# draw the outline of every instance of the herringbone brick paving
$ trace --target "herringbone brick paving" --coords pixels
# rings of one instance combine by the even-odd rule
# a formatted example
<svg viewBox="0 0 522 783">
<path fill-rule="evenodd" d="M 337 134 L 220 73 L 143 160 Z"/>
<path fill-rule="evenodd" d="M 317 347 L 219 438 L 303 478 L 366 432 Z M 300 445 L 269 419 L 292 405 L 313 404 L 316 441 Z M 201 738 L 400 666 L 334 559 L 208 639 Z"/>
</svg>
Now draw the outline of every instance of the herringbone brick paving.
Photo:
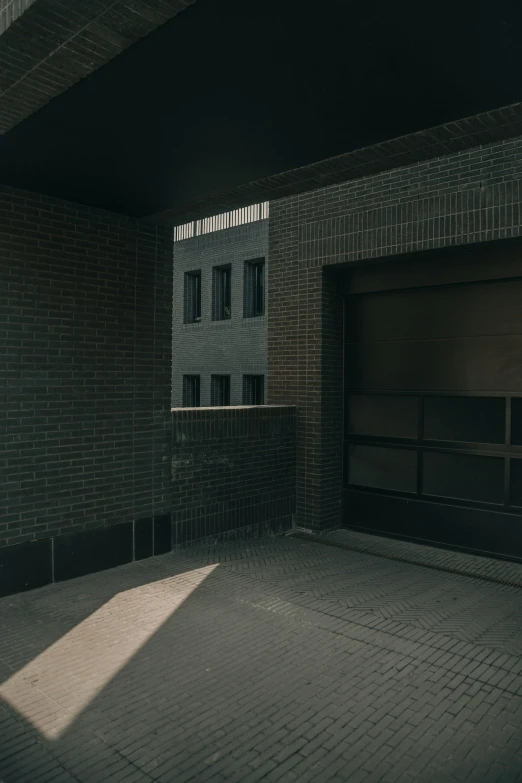
<svg viewBox="0 0 522 783">
<path fill-rule="evenodd" d="M 413 542 L 392 539 L 348 529 L 340 529 L 324 534 L 323 538 L 327 541 L 338 543 L 342 545 L 366 550 L 371 553 L 388 555 L 443 569 L 451 569 L 464 572 L 471 575 L 511 581 L 522 585 L 522 563 L 505 561 L 478 555 L 473 555 L 443 548 L 437 548 Z"/>
<path fill-rule="evenodd" d="M 277 781 L 414 781 L 418 783 L 522 781 L 522 667 L 521 590 L 293 539 L 262 539 L 178 552 L 0 600 L 0 779 L 3 783 L 91 781 L 154 781 L 198 783 Z"/>
</svg>

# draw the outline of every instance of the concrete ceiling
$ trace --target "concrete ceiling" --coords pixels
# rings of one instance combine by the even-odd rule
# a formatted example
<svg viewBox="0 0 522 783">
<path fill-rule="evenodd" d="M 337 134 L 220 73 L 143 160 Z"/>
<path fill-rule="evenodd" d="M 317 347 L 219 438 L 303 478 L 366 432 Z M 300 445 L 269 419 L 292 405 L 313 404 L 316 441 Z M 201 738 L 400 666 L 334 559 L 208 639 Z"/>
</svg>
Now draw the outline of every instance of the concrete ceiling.
<svg viewBox="0 0 522 783">
<path fill-rule="evenodd" d="M 440 0 L 427 26 L 415 0 L 406 0 L 398 6 L 386 0 L 356 4 L 335 0 L 264 0 L 260 3 L 229 0 L 0 0 L 0 132 L 0 173 L 0 184 L 135 217 L 173 224 L 355 178 L 521 133 L 519 68 L 522 4 L 497 0 L 492 16 L 489 0 Z"/>
<path fill-rule="evenodd" d="M 471 148 L 522 135 L 522 102 L 403 136 L 356 150 L 273 176 L 217 193 L 205 199 L 186 203 L 147 217 L 150 222 L 176 225 L 265 201 L 284 197 L 340 183 Z"/>
<path fill-rule="evenodd" d="M 195 0 L 96 0 L 0 0 L 0 133 L 4 134 L 73 85 L 90 74 L 195 2 Z"/>
</svg>

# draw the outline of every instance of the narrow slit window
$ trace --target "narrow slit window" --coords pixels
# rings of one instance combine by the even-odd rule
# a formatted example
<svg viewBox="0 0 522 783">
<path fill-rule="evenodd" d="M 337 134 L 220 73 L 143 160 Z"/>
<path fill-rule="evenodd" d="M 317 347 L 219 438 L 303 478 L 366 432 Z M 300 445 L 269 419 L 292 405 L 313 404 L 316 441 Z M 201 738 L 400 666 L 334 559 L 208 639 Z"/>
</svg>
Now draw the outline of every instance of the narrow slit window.
<svg viewBox="0 0 522 783">
<path fill-rule="evenodd" d="M 231 318 L 231 266 L 214 267 L 213 274 L 213 320 L 225 320 Z"/>
<path fill-rule="evenodd" d="M 244 302 L 244 317 L 251 317 L 262 316 L 265 312 L 265 263 L 264 259 L 257 259 L 253 261 L 245 261 L 244 289 L 245 293 Z"/>
<path fill-rule="evenodd" d="M 184 319 L 185 323 L 201 322 L 201 270 L 198 270 L 185 273 L 185 292 L 184 299 L 185 304 Z"/>
<path fill-rule="evenodd" d="M 183 407 L 200 407 L 200 375 L 183 375 Z"/>
</svg>

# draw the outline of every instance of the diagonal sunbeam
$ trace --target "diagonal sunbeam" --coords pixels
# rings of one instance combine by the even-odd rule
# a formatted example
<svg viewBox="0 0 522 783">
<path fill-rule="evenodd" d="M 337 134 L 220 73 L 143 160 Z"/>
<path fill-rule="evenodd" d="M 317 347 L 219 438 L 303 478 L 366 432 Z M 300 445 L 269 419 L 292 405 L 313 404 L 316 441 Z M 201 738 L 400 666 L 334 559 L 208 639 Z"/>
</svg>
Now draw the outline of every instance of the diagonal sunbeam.
<svg viewBox="0 0 522 783">
<path fill-rule="evenodd" d="M 218 565 L 213 564 L 168 579 L 120 592 L 0 686 L 0 696 L 49 740 L 57 740 L 88 705 L 149 640 Z"/>
</svg>

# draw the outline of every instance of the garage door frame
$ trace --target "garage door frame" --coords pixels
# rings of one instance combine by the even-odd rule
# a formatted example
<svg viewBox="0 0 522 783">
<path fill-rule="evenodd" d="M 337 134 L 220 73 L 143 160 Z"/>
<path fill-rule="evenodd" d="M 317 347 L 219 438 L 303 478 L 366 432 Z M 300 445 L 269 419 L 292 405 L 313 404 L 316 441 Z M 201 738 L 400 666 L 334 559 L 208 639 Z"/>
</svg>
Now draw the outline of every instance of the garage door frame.
<svg viewBox="0 0 522 783">
<path fill-rule="evenodd" d="M 510 474 L 515 465 L 522 486 L 522 442 L 511 444 L 512 406 L 513 399 L 518 416 L 522 417 L 522 393 L 489 392 L 436 392 L 417 390 L 394 392 L 395 397 L 418 397 L 417 430 L 415 437 L 404 438 L 375 435 L 348 434 L 343 421 L 343 524 L 347 527 L 512 559 L 522 560 L 522 497 L 517 499 L 518 507 L 510 501 Z M 343 355 L 345 355 L 348 323 L 347 308 L 353 307 L 354 298 L 377 292 L 433 288 L 496 281 L 522 279 L 522 249 L 519 242 L 491 242 L 465 248 L 416 254 L 415 258 L 400 257 L 351 269 L 345 274 L 342 286 L 344 296 L 345 320 Z M 473 442 L 443 443 L 424 438 L 425 400 L 435 397 L 476 397 L 505 400 L 504 418 L 505 434 L 503 443 L 478 444 Z M 498 474 L 500 461 L 503 483 L 502 498 L 463 499 L 421 492 L 424 454 L 432 455 L 443 454 L 457 456 L 473 455 L 491 459 L 490 465 Z M 411 458 L 411 453 L 417 453 L 415 488 L 410 464 L 410 483 L 398 490 L 388 487 L 368 486 L 348 482 L 349 449 L 367 446 L 375 448 L 397 449 L 396 456 L 404 455 L 405 465 Z M 343 417 L 349 394 L 361 393 L 345 382 Z M 370 395 L 382 394 L 389 397 L 390 391 L 372 391 Z"/>
</svg>

